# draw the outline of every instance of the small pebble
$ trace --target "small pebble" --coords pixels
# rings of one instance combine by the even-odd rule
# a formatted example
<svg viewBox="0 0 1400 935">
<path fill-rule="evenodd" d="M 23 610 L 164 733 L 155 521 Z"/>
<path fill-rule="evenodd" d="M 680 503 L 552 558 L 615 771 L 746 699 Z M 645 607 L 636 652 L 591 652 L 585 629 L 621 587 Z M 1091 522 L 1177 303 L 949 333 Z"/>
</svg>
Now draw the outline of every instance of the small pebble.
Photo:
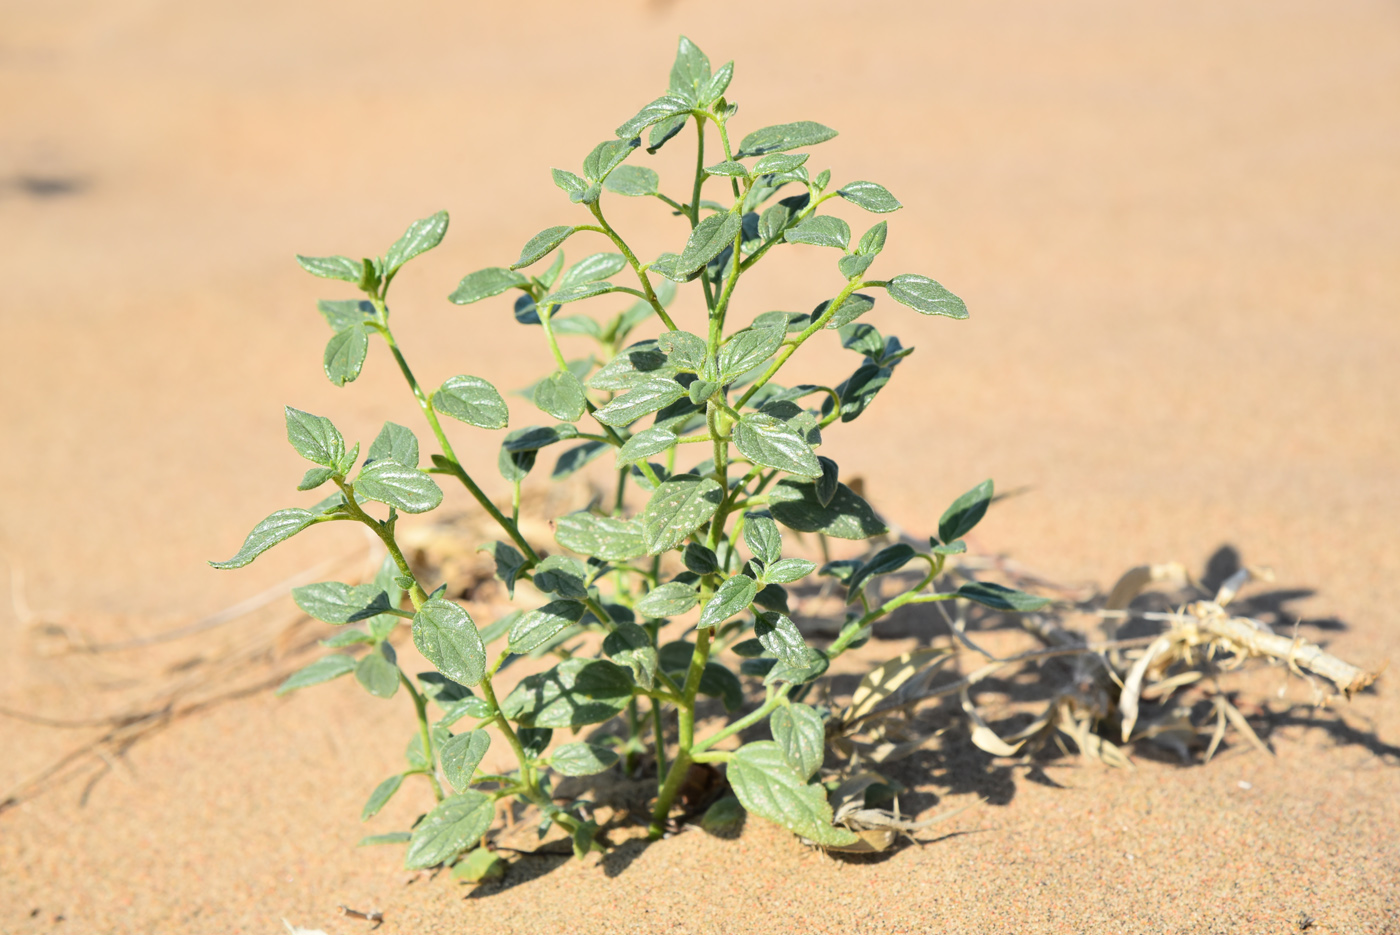
<svg viewBox="0 0 1400 935">
<path fill-rule="evenodd" d="M 1240 789 L 1244 790 L 1248 790 L 1252 789 L 1252 784 L 1244 780 L 1240 780 L 1237 784 Z"/>
</svg>

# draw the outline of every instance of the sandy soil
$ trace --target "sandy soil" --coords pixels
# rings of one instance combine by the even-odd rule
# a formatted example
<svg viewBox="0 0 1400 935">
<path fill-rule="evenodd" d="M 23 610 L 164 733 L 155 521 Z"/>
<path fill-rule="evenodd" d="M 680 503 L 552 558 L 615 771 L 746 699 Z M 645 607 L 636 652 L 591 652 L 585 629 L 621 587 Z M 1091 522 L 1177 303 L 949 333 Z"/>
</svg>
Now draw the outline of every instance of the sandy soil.
<svg viewBox="0 0 1400 935">
<path fill-rule="evenodd" d="M 1288 606 L 1340 655 L 1374 664 L 1400 656 L 1400 262 L 1400 12 L 1393 3 L 799 3 L 544 4 L 527 14 L 509 5 L 48 0 L 0 5 L 0 247 L 6 351 L 0 374 L 0 547 L 12 571 L 0 594 L 0 706 L 66 719 L 100 718 L 164 680 L 282 627 L 286 602 L 202 638 L 142 652 L 56 656 L 39 620 L 117 641 L 192 622 L 363 543 L 352 531 L 301 537 L 237 575 L 209 570 L 271 508 L 294 504 L 298 459 L 281 441 L 282 404 L 332 414 L 353 438 L 412 410 L 378 351 L 353 391 L 335 391 L 319 372 L 321 286 L 295 268 L 291 254 L 381 251 L 410 220 L 445 206 L 454 218 L 446 243 L 396 284 L 402 341 L 427 381 L 469 371 L 513 388 L 547 366 L 541 347 L 497 305 L 460 310 L 442 300 L 463 272 L 508 260 L 533 232 L 573 216 L 544 170 L 572 164 L 662 86 L 678 31 L 739 66 L 733 90 L 746 126 L 813 118 L 845 131 L 816 158 L 839 178 L 876 178 L 909 206 L 892 220 L 888 265 L 932 274 L 966 298 L 974 317 L 958 325 L 881 303 L 870 320 L 919 348 L 898 379 L 923 402 L 902 415 L 887 397 L 827 445 L 906 529 L 926 530 L 949 499 L 986 475 L 1025 493 L 998 506 L 975 545 L 1012 556 L 1057 580 L 1107 582 L 1133 563 L 1181 559 L 1198 568 L 1225 543 L 1302 593 Z M 279 700 L 263 689 L 181 719 L 111 761 L 74 770 L 0 814 L 0 931 L 277 933 L 284 919 L 331 933 L 366 931 L 336 906 L 383 909 L 385 932 L 1287 932 L 1306 914 L 1320 933 L 1400 932 L 1400 720 L 1386 679 L 1332 717 L 1278 721 L 1272 760 L 1237 747 L 1204 768 L 1180 768 L 1145 757 L 1131 775 L 1061 760 L 1043 776 L 1001 764 L 933 773 L 922 801 L 989 798 L 946 829 L 956 835 L 869 861 L 832 861 L 757 820 L 734 842 L 693 833 L 584 865 L 555 860 L 474 895 L 444 878 L 405 885 L 396 852 L 353 849 L 364 794 L 392 768 L 411 715 L 344 684 Z M 745 311 L 811 307 L 830 287 L 829 258 L 797 249 L 741 297 Z M 0 718 L 0 794 L 94 735 Z M 650 253 L 675 244 L 674 224 L 625 207 L 617 222 L 641 225 Z M 295 657 L 308 629 L 252 668 L 240 687 Z M 814 373 L 848 366 L 835 343 L 813 354 Z M 489 442 L 467 455 L 477 476 L 495 478 Z M 410 820 L 416 804 L 403 797 L 373 827 Z"/>
</svg>

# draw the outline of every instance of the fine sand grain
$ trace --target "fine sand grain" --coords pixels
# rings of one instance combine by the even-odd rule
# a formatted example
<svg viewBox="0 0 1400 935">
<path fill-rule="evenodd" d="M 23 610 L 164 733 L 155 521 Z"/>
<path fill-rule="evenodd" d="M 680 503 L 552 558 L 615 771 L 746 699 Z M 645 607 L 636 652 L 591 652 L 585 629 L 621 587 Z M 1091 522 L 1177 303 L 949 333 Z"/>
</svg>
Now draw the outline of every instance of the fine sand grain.
<svg viewBox="0 0 1400 935">
<path fill-rule="evenodd" d="M 383 932 L 1247 933 L 1400 931 L 1400 728 L 1392 677 L 1332 713 L 1274 714 L 1271 759 L 1237 743 L 1202 768 L 1141 755 L 1132 773 L 1061 759 L 1039 771 L 974 757 L 932 766 L 914 792 L 919 809 L 985 800 L 909 846 L 872 859 L 833 860 L 754 818 L 735 841 L 695 832 L 584 862 L 522 857 L 506 884 L 473 893 L 443 877 L 406 883 L 396 849 L 355 850 L 363 798 L 396 765 L 412 714 L 347 682 L 281 699 L 256 687 L 320 632 L 304 624 L 261 653 L 290 616 L 285 599 L 203 637 L 113 654 L 55 654 L 59 625 L 97 641 L 121 641 L 195 622 L 331 557 L 362 554 L 356 531 L 314 530 L 234 574 L 211 571 L 260 516 L 298 502 L 299 458 L 282 442 L 282 404 L 332 415 L 350 438 L 370 439 L 383 419 L 411 420 L 411 403 L 379 348 L 353 389 L 337 391 L 321 376 L 318 299 L 339 294 L 295 269 L 292 253 L 380 252 L 410 220 L 447 207 L 454 220 L 443 247 L 413 264 L 396 285 L 400 338 L 427 383 L 464 371 L 516 388 L 547 367 L 547 351 L 496 302 L 460 310 L 443 299 L 464 272 L 510 261 L 526 238 L 577 211 L 548 183 L 548 166 L 570 166 L 663 86 L 678 32 L 738 67 L 733 92 L 744 128 L 813 118 L 844 132 L 813 155 L 839 179 L 874 178 L 902 199 L 881 269 L 929 273 L 967 299 L 971 321 L 930 320 L 883 300 L 869 320 L 918 349 L 895 382 L 918 403 L 900 412 L 889 390 L 860 421 L 828 433 L 827 448 L 904 529 L 926 533 L 950 499 L 987 475 L 1022 494 L 998 505 L 975 537 L 977 551 L 1008 554 L 1055 581 L 1108 583 L 1130 565 L 1179 559 L 1198 569 L 1223 545 L 1274 570 L 1307 637 L 1370 667 L 1400 654 L 1400 7 L 1388 2 L 739 3 L 325 3 L 14 0 L 0 3 L 0 258 L 5 352 L 0 374 L 1 707 L 63 719 L 100 719 L 192 671 L 191 699 L 247 690 L 178 719 L 108 761 L 86 758 L 0 813 L 0 932 L 276 933 L 289 921 L 333 934 L 369 931 L 336 907 L 384 911 Z M 743 313 L 810 308 L 832 291 L 830 254 L 794 247 L 735 297 Z M 0 795 L 101 733 L 0 718 Z M 613 210 L 653 254 L 680 244 L 679 222 L 627 203 Z M 495 440 L 462 432 L 468 469 L 494 481 Z M 380 832 L 408 823 L 425 803 L 415 788 L 367 827 Z M 852 360 L 832 341 L 810 355 L 809 374 L 845 373 Z M 1265 703 L 1283 677 L 1252 678 L 1243 704 Z M 659 168 L 681 171 L 690 156 L 666 150 Z M 534 421 L 529 404 L 512 398 L 516 425 Z"/>
</svg>

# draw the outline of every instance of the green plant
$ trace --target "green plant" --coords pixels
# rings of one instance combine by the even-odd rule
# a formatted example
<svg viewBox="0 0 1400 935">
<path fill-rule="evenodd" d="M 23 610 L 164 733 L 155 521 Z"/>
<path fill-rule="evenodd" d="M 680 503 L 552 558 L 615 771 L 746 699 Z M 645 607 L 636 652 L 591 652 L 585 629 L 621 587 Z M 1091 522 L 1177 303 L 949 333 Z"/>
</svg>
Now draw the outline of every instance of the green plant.
<svg viewBox="0 0 1400 935">
<path fill-rule="evenodd" d="M 430 392 L 417 381 L 394 336 L 387 296 L 404 263 L 439 244 L 449 224 L 445 211 L 417 222 L 380 258 L 297 257 L 307 272 L 358 287 L 364 297 L 319 303 L 333 332 L 323 356 L 325 375 L 339 387 L 358 378 L 372 338 L 381 338 L 406 380 L 438 446 L 428 469 L 420 468 L 419 442 L 410 428 L 387 422 L 361 459 L 328 418 L 286 409 L 287 440 L 312 464 L 297 489 L 335 488 L 315 506 L 279 510 L 256 525 L 237 554 L 215 568 L 239 568 L 288 537 L 326 522 L 359 522 L 381 539 L 389 557 L 369 584 L 324 582 L 297 589 L 294 598 L 310 616 L 343 628 L 325 644 L 365 652 L 330 654 L 289 677 L 282 692 L 353 674 L 369 693 L 387 699 L 402 687 L 415 706 L 418 728 L 407 749 L 408 767 L 373 790 L 362 817 L 373 817 L 409 776 L 422 776 L 438 803 L 411 831 L 369 840 L 407 841 L 409 868 L 455 862 L 483 839 L 501 797 L 517 796 L 570 834 L 579 855 L 604 846 L 578 803 L 556 804 L 549 773 L 573 777 L 638 763 L 649 731 L 659 786 L 649 834 L 661 836 L 691 765 L 723 763 L 742 806 L 826 847 L 851 846 L 858 838 L 835 824 L 825 788 L 814 780 L 826 745 L 825 713 L 802 700 L 833 659 L 868 639 L 871 625 L 903 605 L 963 598 L 1003 611 L 1035 610 L 1047 601 L 1001 585 L 973 581 L 940 593 L 935 582 L 993 499 L 989 480 L 951 504 L 926 550 L 898 541 L 863 561 L 817 562 L 784 554 L 784 531 L 861 541 L 888 531 L 864 499 L 840 481 L 836 463 L 815 453 L 823 431 L 861 416 L 912 349 L 858 319 L 875 304 L 874 289 L 921 314 L 963 319 L 965 304 L 937 282 L 919 274 L 867 278 L 886 242 L 884 220 L 854 238 L 846 221 L 819 209 L 837 198 L 879 215 L 902 207 L 884 186 L 861 180 L 833 188 L 829 171 L 810 173 L 806 149 L 836 137 L 835 130 L 807 121 L 762 127 L 732 144 L 729 126 L 737 108 L 725 98 L 733 63 L 714 71 L 698 47 L 682 38 L 667 90 L 587 155 L 580 174 L 555 168 L 554 180 L 586 219 L 540 231 L 510 267 L 482 269 L 463 278 L 450 300 L 464 306 L 517 290 L 514 318 L 541 331 L 556 367 L 532 389 L 532 402 L 558 424 L 515 429 L 503 436 L 498 467 L 514 493 L 509 509 L 498 508 L 461 466 L 441 416 L 488 431 L 506 430 L 509 412 L 497 389 L 476 376 L 454 376 Z M 443 498 L 434 477 L 459 481 L 505 533 L 490 549 L 507 590 L 528 581 L 547 601 L 479 627 L 464 608 L 417 578 L 395 536 L 399 515 L 434 510 Z M 558 517 L 552 555 L 519 532 L 521 487 L 543 449 L 565 442 L 552 476 L 561 477 L 610 452 L 616 460 L 616 489 L 608 507 Z M 833 249 L 833 295 L 810 313 L 765 312 L 735 328 L 730 315 L 741 279 L 775 249 L 794 242 Z M 787 586 L 815 574 L 835 577 L 856 609 L 825 648 L 811 646 L 789 616 Z M 603 213 L 610 196 L 654 198 L 678 218 L 677 251 L 643 262 Z M 773 382 L 789 359 L 811 339 L 829 334 L 861 359 L 850 376 L 833 386 Z M 662 194 L 657 173 L 627 160 L 667 144 L 689 124 L 695 128 L 696 168 L 683 197 Z M 512 656 L 554 651 L 562 661 L 500 693 L 496 679 Z M 403 621 L 435 671 L 411 677 L 399 666 L 389 639 Z M 549 749 L 552 730 L 613 722 L 623 725 L 615 744 L 576 741 Z M 667 310 L 679 284 L 698 284 L 707 314 L 702 322 L 675 321 Z M 494 725 L 512 749 L 517 768 L 505 776 L 478 771 Z M 696 737 L 696 705 L 700 696 L 717 697 L 734 717 L 722 730 Z M 606 320 L 564 311 L 576 303 L 621 294 L 637 301 Z M 566 267 L 561 245 L 575 235 L 602 236 L 612 248 Z M 866 585 L 911 565 L 923 570 L 905 591 L 880 601 Z M 719 743 L 769 718 L 774 739 L 722 750 Z M 693 639 L 661 640 L 667 621 L 696 611 Z M 604 362 L 565 355 L 564 337 L 592 339 Z M 745 677 L 762 684 L 763 702 L 743 714 Z M 663 329 L 658 338 L 625 343 L 654 317 Z M 467 876 L 492 862 L 478 854 L 461 862 Z M 633 514 L 627 492 L 635 485 L 646 504 Z M 718 658 L 724 650 L 740 660 L 737 673 Z M 520 272 L 553 256 L 542 272 Z"/>
</svg>

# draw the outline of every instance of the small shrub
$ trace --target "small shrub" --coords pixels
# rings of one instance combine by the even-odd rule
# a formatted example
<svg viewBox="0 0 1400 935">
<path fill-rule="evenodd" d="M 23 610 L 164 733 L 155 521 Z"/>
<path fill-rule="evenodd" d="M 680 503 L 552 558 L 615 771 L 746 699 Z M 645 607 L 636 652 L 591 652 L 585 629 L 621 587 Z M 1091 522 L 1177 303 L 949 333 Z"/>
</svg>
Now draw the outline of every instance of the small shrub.
<svg viewBox="0 0 1400 935">
<path fill-rule="evenodd" d="M 862 749 L 854 736 L 928 696 L 960 691 L 975 744 L 1003 756 L 1019 749 L 996 736 L 967 700 L 968 678 L 931 692 L 928 679 L 951 651 L 934 648 L 894 659 L 868 675 L 845 712 L 833 714 L 803 700 L 834 659 L 867 640 L 875 623 L 905 605 L 964 600 L 1007 614 L 1040 610 L 1048 599 L 965 575 L 960 586 L 938 590 L 944 568 L 993 501 L 992 481 L 981 482 L 948 506 L 926 548 L 900 540 L 860 561 L 817 562 L 787 553 L 793 532 L 853 541 L 885 535 L 886 526 L 830 459 L 817 454 L 824 433 L 861 417 L 912 350 L 860 320 L 882 294 L 919 314 L 966 319 L 964 302 L 922 273 L 871 276 L 887 240 L 885 220 L 858 234 L 822 206 L 838 198 L 880 216 L 902 207 L 886 188 L 869 180 L 833 184 L 830 171 L 811 171 L 808 151 L 838 134 L 807 120 L 731 133 L 730 63 L 715 71 L 696 45 L 682 38 L 667 90 L 590 151 L 577 172 L 552 170 L 577 218 L 531 237 L 513 264 L 470 272 L 449 298 L 461 306 L 512 294 L 515 321 L 539 330 L 555 366 L 530 391 L 548 423 L 509 430 L 507 407 L 496 387 L 474 375 L 451 376 L 433 390 L 419 383 L 394 337 L 387 294 L 406 263 L 441 242 L 449 223 L 445 211 L 416 222 L 380 258 L 297 257 L 307 272 L 357 288 L 363 297 L 322 301 L 319 308 L 333 332 L 322 357 L 326 376 L 339 387 L 357 379 L 373 339 L 382 340 L 402 373 L 437 446 L 425 468 L 414 431 L 388 422 L 362 453 L 326 417 L 286 408 L 287 440 L 311 464 L 297 489 L 334 488 L 314 506 L 281 509 L 257 524 L 237 554 L 214 567 L 239 568 L 281 541 L 324 522 L 362 523 L 382 541 L 389 557 L 370 583 L 321 582 L 294 591 L 302 610 L 340 629 L 324 643 L 338 650 L 290 676 L 283 692 L 349 675 L 377 698 L 406 694 L 418 716 L 405 768 L 373 789 L 361 817 L 371 819 L 410 777 L 420 777 L 437 802 L 412 830 L 366 840 L 406 843 L 410 869 L 457 863 L 463 880 L 498 876 L 501 865 L 476 847 L 491 827 L 498 800 L 515 796 L 568 833 L 579 856 L 605 847 L 583 803 L 556 800 L 552 780 L 635 766 L 650 732 L 658 783 L 649 834 L 661 837 L 694 764 L 724 764 L 735 799 L 721 799 L 706 826 L 734 828 L 746 809 L 824 847 L 869 850 L 911 826 L 877 810 L 879 777 L 825 784 L 816 779 L 829 744 L 840 754 Z M 430 512 L 443 501 L 438 480 L 461 482 L 503 533 L 489 548 L 498 576 L 513 598 L 525 581 L 544 599 L 493 621 L 479 621 L 410 568 L 397 536 L 399 515 Z M 794 242 L 831 249 L 831 297 L 808 313 L 768 312 L 742 324 L 730 319 L 738 285 L 752 268 Z M 554 518 L 556 551 L 526 540 L 519 528 L 522 484 L 550 450 L 560 451 L 549 477 L 554 481 L 599 458 L 612 458 L 617 482 L 610 504 Z M 789 616 L 789 586 L 815 575 L 834 579 L 855 609 L 825 648 L 811 646 Z M 603 205 L 618 197 L 650 199 L 679 219 L 675 250 L 644 262 L 606 218 Z M 497 465 L 514 492 L 509 510 L 494 505 L 458 460 L 443 418 L 502 436 Z M 837 340 L 853 354 L 853 371 L 832 385 L 777 383 L 784 365 L 812 339 Z M 1116 748 L 1090 731 L 1108 713 L 1064 695 L 1035 727 L 1042 735 L 1057 729 L 1111 761 Z M 688 127 L 697 147 L 694 177 L 667 191 L 640 153 L 682 144 Z M 505 689 L 499 675 L 514 655 L 555 652 L 560 662 Z M 389 639 L 403 623 L 434 671 L 411 676 L 400 667 Z M 1196 644 L 1185 640 L 1154 651 L 1135 679 L 1162 679 Z M 489 725 L 499 729 L 516 762 L 506 775 L 483 774 Z M 720 730 L 697 737 L 696 706 L 701 697 L 718 698 L 733 718 Z M 675 321 L 668 310 L 681 285 L 703 294 L 705 319 Z M 552 733 L 616 722 L 620 736 L 550 745 Z M 773 738 L 719 750 L 720 742 L 767 719 Z M 661 628 L 684 614 L 697 618 L 689 638 L 663 642 Z M 587 239 L 605 248 L 569 265 L 561 248 Z M 559 340 L 590 338 L 598 356 L 569 357 Z M 636 301 L 602 318 L 585 313 L 620 296 Z M 1050 633 L 1051 656 L 1090 652 Z M 763 702 L 742 715 L 746 686 L 761 686 Z M 894 596 L 876 597 L 873 580 L 906 584 Z M 655 318 L 660 336 L 631 342 Z"/>
</svg>

